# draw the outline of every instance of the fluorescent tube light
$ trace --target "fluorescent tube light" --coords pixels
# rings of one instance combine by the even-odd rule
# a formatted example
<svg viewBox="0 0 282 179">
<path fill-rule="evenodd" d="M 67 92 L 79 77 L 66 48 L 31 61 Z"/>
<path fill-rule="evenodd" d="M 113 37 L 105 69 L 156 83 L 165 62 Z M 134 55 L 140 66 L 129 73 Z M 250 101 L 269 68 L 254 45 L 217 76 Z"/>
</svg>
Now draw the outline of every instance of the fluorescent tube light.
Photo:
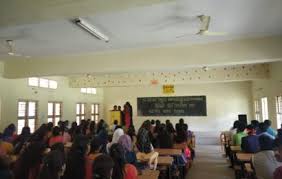
<svg viewBox="0 0 282 179">
<path fill-rule="evenodd" d="M 92 25 L 90 24 L 86 21 L 80 18 L 76 18 L 75 20 L 74 18 L 74 23 L 76 24 L 91 34 L 97 38 L 97 39 L 102 40 L 106 42 L 109 42 L 109 37 L 104 34 L 98 30 Z"/>
</svg>

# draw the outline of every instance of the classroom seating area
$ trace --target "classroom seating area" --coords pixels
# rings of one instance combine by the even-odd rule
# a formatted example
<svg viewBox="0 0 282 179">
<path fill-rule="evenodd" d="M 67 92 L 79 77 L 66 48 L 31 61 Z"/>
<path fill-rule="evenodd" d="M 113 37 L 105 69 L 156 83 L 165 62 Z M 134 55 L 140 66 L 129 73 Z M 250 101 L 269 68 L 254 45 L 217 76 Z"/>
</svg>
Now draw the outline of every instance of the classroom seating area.
<svg viewBox="0 0 282 179">
<path fill-rule="evenodd" d="M 221 148 L 224 153 L 223 155 L 227 160 L 230 165 L 229 167 L 234 170 L 234 175 L 236 179 L 268 179 L 272 178 L 277 179 L 281 178 L 282 154 L 282 145 L 281 141 L 282 137 L 282 129 L 274 130 L 271 126 L 271 122 L 267 120 L 263 122 L 259 122 L 255 120 L 251 120 L 251 124 L 247 125 L 239 121 L 235 121 L 233 126 L 229 131 L 221 132 L 220 137 Z"/>
<path fill-rule="evenodd" d="M 52 122 L 46 124 L 42 124 L 34 133 L 30 133 L 29 127 L 24 127 L 20 135 L 16 135 L 16 127 L 12 124 L 8 125 L 0 136 L 0 179 L 76 179 L 80 178 L 91 179 L 105 179 L 109 178 L 126 179 L 142 178 L 151 179 L 185 179 L 189 174 L 189 169 L 191 168 L 195 154 L 195 136 L 181 118 L 174 128 L 168 119 L 164 125 L 158 120 L 146 120 L 138 131 L 135 132 L 134 126 L 127 127 L 117 125 L 112 133 L 110 127 L 104 120 L 100 120 L 97 124 L 93 121 L 89 120 L 82 120 L 78 126 L 74 121 L 69 128 L 68 121 L 59 121 L 58 126 L 54 126 Z"/>
</svg>

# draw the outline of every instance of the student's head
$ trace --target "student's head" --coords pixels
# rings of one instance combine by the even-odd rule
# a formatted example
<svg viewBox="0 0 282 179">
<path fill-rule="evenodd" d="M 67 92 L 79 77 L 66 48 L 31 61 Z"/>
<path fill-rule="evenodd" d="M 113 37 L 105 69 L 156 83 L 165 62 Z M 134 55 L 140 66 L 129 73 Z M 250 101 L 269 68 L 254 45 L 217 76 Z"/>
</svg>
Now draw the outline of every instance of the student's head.
<svg viewBox="0 0 282 179">
<path fill-rule="evenodd" d="M 53 122 L 48 122 L 47 125 L 48 130 L 51 131 L 54 126 Z"/>
<path fill-rule="evenodd" d="M 114 163 L 111 157 L 107 155 L 99 155 L 93 162 L 93 168 L 92 166 L 93 172 L 93 179 L 111 179 L 112 177 L 112 173 L 114 165 Z"/>
<path fill-rule="evenodd" d="M 247 129 L 248 135 L 252 135 L 256 134 L 256 131 L 254 126 L 250 124 L 251 125 L 248 125 L 246 129 Z"/>
<path fill-rule="evenodd" d="M 136 135 L 135 127 L 132 125 L 130 125 L 127 131 L 127 133 L 131 138 L 132 140 L 133 136 L 137 136 Z"/>
<path fill-rule="evenodd" d="M 44 158 L 42 168 L 40 174 L 40 179 L 61 179 L 59 178 L 63 175 L 65 166 L 64 158 L 61 152 L 55 150 L 48 153 L 46 157 Z"/>
<path fill-rule="evenodd" d="M 90 147 L 90 153 L 95 153 L 100 152 L 100 151 L 102 147 L 102 142 L 100 138 L 99 137 L 95 137 L 91 140 Z"/>
<path fill-rule="evenodd" d="M 147 120 L 143 122 L 142 127 L 143 128 L 149 131 L 151 128 L 151 124 L 149 120 Z"/>
<path fill-rule="evenodd" d="M 113 110 L 117 110 L 117 105 L 114 105 L 113 108 Z"/>
<path fill-rule="evenodd" d="M 259 126 L 259 122 L 257 120 L 253 120 L 252 119 L 251 124 L 254 128 L 258 128 Z"/>
<path fill-rule="evenodd" d="M 26 136 L 30 135 L 30 128 L 27 126 L 26 126 L 22 128 L 21 135 Z"/>
<path fill-rule="evenodd" d="M 96 133 L 95 132 L 96 125 L 95 121 L 91 121 L 90 124 L 89 129 L 92 134 Z"/>
<path fill-rule="evenodd" d="M 270 128 L 272 123 L 270 120 L 265 120 L 264 123 L 268 129 L 269 126 Z"/>
<path fill-rule="evenodd" d="M 237 133 L 242 132 L 244 131 L 246 127 L 244 123 L 243 122 L 239 122 L 237 129 Z"/>
<path fill-rule="evenodd" d="M 184 124 L 184 122 L 183 118 L 180 118 L 179 120 L 179 124 Z"/>
<path fill-rule="evenodd" d="M 272 150 L 273 148 L 273 141 L 269 136 L 265 135 L 261 135 L 259 138 L 260 149 L 263 150 Z"/>
<path fill-rule="evenodd" d="M 110 156 L 111 156 L 113 160 L 115 165 L 114 166 L 112 177 L 112 178 L 119 179 L 123 179 L 124 167 L 126 163 L 125 157 L 125 153 L 124 149 L 121 144 L 117 143 L 115 144 L 113 144 L 110 149 Z"/>
<path fill-rule="evenodd" d="M 126 135 L 122 135 L 119 139 L 118 143 L 122 145 L 126 152 L 127 151 L 132 151 L 132 141 L 130 137 L 131 136 L 129 136 L 125 134 Z"/>
<path fill-rule="evenodd" d="M 161 124 L 160 120 L 156 120 L 155 122 L 156 126 L 160 125 Z"/>
<path fill-rule="evenodd" d="M 155 120 L 151 120 L 151 125 L 155 125 Z"/>
<path fill-rule="evenodd" d="M 118 106 L 118 111 L 121 111 L 121 106 Z"/>
<path fill-rule="evenodd" d="M 77 122 L 72 122 L 71 127 L 72 128 L 76 128 L 77 126 Z"/>
<path fill-rule="evenodd" d="M 33 133 L 32 137 L 32 141 L 45 141 L 47 140 L 49 136 L 48 137 L 49 130 L 48 125 L 44 124 L 43 124 Z"/>
<path fill-rule="evenodd" d="M 267 130 L 267 125 L 266 127 L 265 123 L 261 122 L 263 123 L 259 123 L 259 128 L 260 132 L 266 132 Z"/>
<path fill-rule="evenodd" d="M 118 125 L 118 120 L 114 120 L 114 125 Z"/>
<path fill-rule="evenodd" d="M 231 128 L 236 129 L 237 129 L 240 122 L 241 121 L 236 120 L 235 122 L 234 120 L 233 127 Z"/>
<path fill-rule="evenodd" d="M 77 152 L 84 154 L 88 153 L 89 149 L 89 141 L 87 137 L 82 135 L 77 135 L 79 136 L 75 136 L 77 137 L 75 138 L 71 148 L 70 151 Z"/>
<path fill-rule="evenodd" d="M 57 126 L 55 126 L 52 131 L 52 135 L 55 136 L 59 136 L 60 134 L 60 128 Z"/>
<path fill-rule="evenodd" d="M 168 118 L 165 122 L 167 126 L 170 122 L 170 121 Z"/>
</svg>

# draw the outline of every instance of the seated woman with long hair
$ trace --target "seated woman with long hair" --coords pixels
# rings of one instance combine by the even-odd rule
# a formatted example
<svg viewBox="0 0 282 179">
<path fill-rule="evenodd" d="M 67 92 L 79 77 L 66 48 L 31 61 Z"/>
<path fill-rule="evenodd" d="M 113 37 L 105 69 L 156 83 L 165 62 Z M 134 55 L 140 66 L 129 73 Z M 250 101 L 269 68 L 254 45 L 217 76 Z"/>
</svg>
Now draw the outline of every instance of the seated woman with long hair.
<svg viewBox="0 0 282 179">
<path fill-rule="evenodd" d="M 156 170 L 157 166 L 158 158 L 158 153 L 154 151 L 150 138 L 150 135 L 149 135 L 151 127 L 151 124 L 149 120 L 148 120 L 143 123 L 138 132 L 136 145 L 139 151 L 136 155 L 138 160 L 146 162 L 147 161 L 150 168 Z"/>
<path fill-rule="evenodd" d="M 100 155 L 94 160 L 92 170 L 93 175 L 93 179 L 111 179 L 113 171 L 114 163 L 111 157 L 107 155 L 101 154 L 103 155 Z"/>
<path fill-rule="evenodd" d="M 91 140 L 90 147 L 90 151 L 86 159 L 86 168 L 85 179 L 93 179 L 92 170 L 93 162 L 98 156 L 102 155 L 101 151 L 102 147 L 102 142 L 99 137 L 95 137 Z"/>
<path fill-rule="evenodd" d="M 125 151 L 122 145 L 118 143 L 114 144 L 113 144 L 110 149 L 110 155 L 112 158 L 114 162 L 114 166 L 112 176 L 112 178 L 117 179 L 137 179 L 137 175 L 138 175 L 136 167 L 134 165 L 130 164 L 127 163 L 125 157 Z"/>
<path fill-rule="evenodd" d="M 60 128 L 56 126 L 56 127 L 53 128 L 52 132 L 52 136 L 49 140 L 49 147 L 50 147 L 56 143 L 62 143 L 64 142 L 64 138 L 61 134 L 60 132 Z"/>
<path fill-rule="evenodd" d="M 61 151 L 56 150 L 52 150 L 54 151 L 49 152 L 43 161 L 41 170 L 40 172 L 39 179 L 61 179 L 59 178 L 63 175 L 65 168 L 65 164 L 64 157 Z"/>
<path fill-rule="evenodd" d="M 89 145 L 88 138 L 84 136 L 80 135 L 78 135 L 75 139 L 73 143 L 67 156 L 66 166 L 66 170 L 64 175 L 64 179 L 76 179 L 85 178 L 86 158 L 89 151 Z"/>
</svg>

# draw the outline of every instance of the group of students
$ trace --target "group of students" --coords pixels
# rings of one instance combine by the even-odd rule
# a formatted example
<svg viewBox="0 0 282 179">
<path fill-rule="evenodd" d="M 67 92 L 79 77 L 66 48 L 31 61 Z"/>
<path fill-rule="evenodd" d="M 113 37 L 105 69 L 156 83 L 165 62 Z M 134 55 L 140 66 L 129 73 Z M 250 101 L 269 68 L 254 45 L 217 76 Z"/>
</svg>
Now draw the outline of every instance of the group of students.
<svg viewBox="0 0 282 179">
<path fill-rule="evenodd" d="M 263 122 L 259 122 L 256 120 L 252 120 L 251 124 L 247 125 L 243 122 L 235 121 L 232 127 L 229 132 L 230 141 L 231 145 L 236 146 L 241 146 L 241 151 L 248 153 L 254 153 L 253 163 L 256 174 L 257 177 L 263 179 L 268 179 L 272 178 L 277 179 L 282 179 L 282 127 L 276 131 L 271 126 L 271 120 L 266 120 Z M 231 148 L 227 149 L 227 153 L 230 158 L 233 164 L 233 159 L 230 153 L 230 149 Z"/>
<path fill-rule="evenodd" d="M 176 126 L 176 131 L 168 119 L 164 125 L 159 122 L 145 120 L 136 135 L 133 124 L 127 128 L 116 125 L 112 136 L 109 135 L 109 127 L 104 120 L 100 120 L 97 124 L 93 121 L 87 120 L 82 120 L 78 126 L 74 121 L 69 129 L 68 125 L 68 121 L 60 121 L 57 126 L 53 126 L 53 123 L 42 124 L 32 135 L 29 127 L 24 127 L 21 134 L 17 136 L 15 124 L 11 124 L 5 128 L 4 132 L 0 134 L 0 178 L 3 179 L 96 179 L 108 179 L 112 178 L 119 179 L 137 179 L 138 171 L 142 169 L 149 168 L 155 170 L 157 167 L 158 157 L 158 153 L 154 151 L 154 147 L 167 148 L 172 148 L 174 142 L 180 143 L 187 141 L 191 132 L 188 130 L 188 126 L 182 119 Z"/>
</svg>

